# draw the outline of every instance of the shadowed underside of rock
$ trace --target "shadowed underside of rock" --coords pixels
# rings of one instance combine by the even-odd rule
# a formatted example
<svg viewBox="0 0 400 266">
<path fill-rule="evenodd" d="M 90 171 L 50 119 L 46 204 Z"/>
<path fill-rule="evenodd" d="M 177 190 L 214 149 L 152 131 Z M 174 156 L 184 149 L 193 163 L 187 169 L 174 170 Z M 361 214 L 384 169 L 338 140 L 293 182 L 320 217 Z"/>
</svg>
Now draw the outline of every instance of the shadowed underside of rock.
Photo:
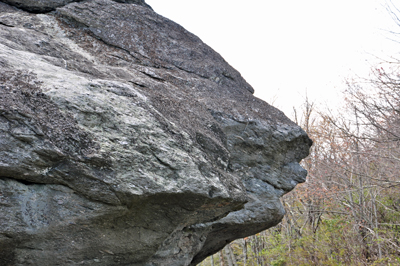
<svg viewBox="0 0 400 266">
<path fill-rule="evenodd" d="M 252 95 L 253 90 L 235 69 L 228 65 L 220 55 L 182 27 L 157 14 L 142 1 L 91 0 L 87 1 L 31 1 L 3 0 L 0 4 L 0 265 L 194 265 L 222 248 L 232 240 L 254 234 L 279 223 L 285 213 L 278 198 L 305 180 L 306 172 L 298 163 L 307 155 L 311 142 L 305 133 L 278 110 Z"/>
</svg>

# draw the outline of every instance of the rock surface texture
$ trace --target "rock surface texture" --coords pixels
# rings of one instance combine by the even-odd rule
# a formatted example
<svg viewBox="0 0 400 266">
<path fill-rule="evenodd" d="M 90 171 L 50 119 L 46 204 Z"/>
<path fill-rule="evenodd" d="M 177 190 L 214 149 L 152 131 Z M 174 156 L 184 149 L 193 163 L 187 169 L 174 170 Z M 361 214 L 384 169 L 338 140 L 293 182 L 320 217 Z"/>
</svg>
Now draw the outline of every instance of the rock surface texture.
<svg viewBox="0 0 400 266">
<path fill-rule="evenodd" d="M 2 0 L 0 4 L 0 265 L 195 265 L 209 255 L 215 253 L 232 240 L 254 234 L 277 224 L 285 214 L 279 198 L 305 180 L 306 172 L 298 163 L 307 155 L 311 142 L 303 130 L 288 119 L 283 113 L 252 95 L 253 90 L 235 69 L 228 65 L 220 55 L 182 27 L 156 13 L 142 1 L 83 0 Z"/>
</svg>

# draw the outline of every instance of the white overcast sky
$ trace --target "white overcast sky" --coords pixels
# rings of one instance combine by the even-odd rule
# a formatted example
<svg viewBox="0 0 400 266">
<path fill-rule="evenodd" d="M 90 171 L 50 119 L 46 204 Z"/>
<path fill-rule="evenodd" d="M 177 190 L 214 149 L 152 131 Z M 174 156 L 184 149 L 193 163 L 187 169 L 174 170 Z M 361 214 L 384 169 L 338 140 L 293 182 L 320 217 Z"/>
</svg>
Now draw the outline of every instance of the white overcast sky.
<svg viewBox="0 0 400 266">
<path fill-rule="evenodd" d="M 306 91 L 310 99 L 322 105 L 328 104 L 333 109 L 338 103 L 337 94 L 345 89 L 344 79 L 356 76 L 366 76 L 371 66 L 375 64 L 376 56 L 382 57 L 397 56 L 400 44 L 389 40 L 392 35 L 386 31 L 390 30 L 400 32 L 400 28 L 396 25 L 386 9 L 387 0 L 249 0 L 204 0 L 200 1 L 186 0 L 146 0 L 156 12 L 178 23 L 201 39 L 224 57 L 226 61 L 239 71 L 246 80 L 254 87 L 256 96 L 276 106 L 291 116 L 293 106 L 298 106 L 304 99 Z"/>
</svg>

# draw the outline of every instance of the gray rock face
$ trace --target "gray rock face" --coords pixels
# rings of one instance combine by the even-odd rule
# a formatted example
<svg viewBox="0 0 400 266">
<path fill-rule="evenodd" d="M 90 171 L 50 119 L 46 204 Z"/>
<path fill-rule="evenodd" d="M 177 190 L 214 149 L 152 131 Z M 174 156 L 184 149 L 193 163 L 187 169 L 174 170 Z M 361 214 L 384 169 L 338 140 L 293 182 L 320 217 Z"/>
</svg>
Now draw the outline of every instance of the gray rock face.
<svg viewBox="0 0 400 266">
<path fill-rule="evenodd" d="M 0 2 L 0 265 L 194 265 L 235 239 L 253 234 L 277 224 L 285 214 L 279 198 L 305 179 L 306 173 L 298 163 L 306 156 L 311 142 L 305 132 L 276 109 L 252 95 L 253 90 L 235 69 L 228 65 L 222 57 L 186 30 L 144 6 L 107 0 L 93 0 L 80 2 L 63 1 L 54 12 L 43 14 L 29 13 Z M 58 1 L 9 1 L 2 1 L 13 5 L 35 3 L 34 13 L 40 3 L 54 3 Z"/>
<path fill-rule="evenodd" d="M 1 1 L 0 1 L 27 11 L 36 13 L 47 12 L 55 10 L 56 8 L 61 7 L 73 2 L 80 2 L 85 0 L 3 0 Z M 113 0 L 120 3 L 122 3 L 135 4 L 145 6 L 151 8 L 145 2 L 145 0 Z"/>
</svg>

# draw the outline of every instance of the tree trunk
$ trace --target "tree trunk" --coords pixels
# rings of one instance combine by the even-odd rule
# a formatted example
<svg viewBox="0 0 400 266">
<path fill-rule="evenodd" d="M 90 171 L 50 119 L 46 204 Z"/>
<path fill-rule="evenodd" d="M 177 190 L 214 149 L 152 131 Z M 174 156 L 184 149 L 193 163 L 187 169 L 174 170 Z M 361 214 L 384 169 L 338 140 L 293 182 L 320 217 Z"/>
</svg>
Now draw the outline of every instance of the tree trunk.
<svg viewBox="0 0 400 266">
<path fill-rule="evenodd" d="M 228 262 L 228 266 L 234 266 L 233 263 L 230 252 L 229 245 L 229 244 L 224 248 L 226 256 Z"/>
<path fill-rule="evenodd" d="M 224 256 L 223 253 L 222 249 L 219 253 L 219 256 L 220 266 L 225 266 Z"/>
<path fill-rule="evenodd" d="M 247 240 L 245 237 L 243 240 L 243 266 L 246 266 L 248 257 L 247 250 Z"/>
</svg>

